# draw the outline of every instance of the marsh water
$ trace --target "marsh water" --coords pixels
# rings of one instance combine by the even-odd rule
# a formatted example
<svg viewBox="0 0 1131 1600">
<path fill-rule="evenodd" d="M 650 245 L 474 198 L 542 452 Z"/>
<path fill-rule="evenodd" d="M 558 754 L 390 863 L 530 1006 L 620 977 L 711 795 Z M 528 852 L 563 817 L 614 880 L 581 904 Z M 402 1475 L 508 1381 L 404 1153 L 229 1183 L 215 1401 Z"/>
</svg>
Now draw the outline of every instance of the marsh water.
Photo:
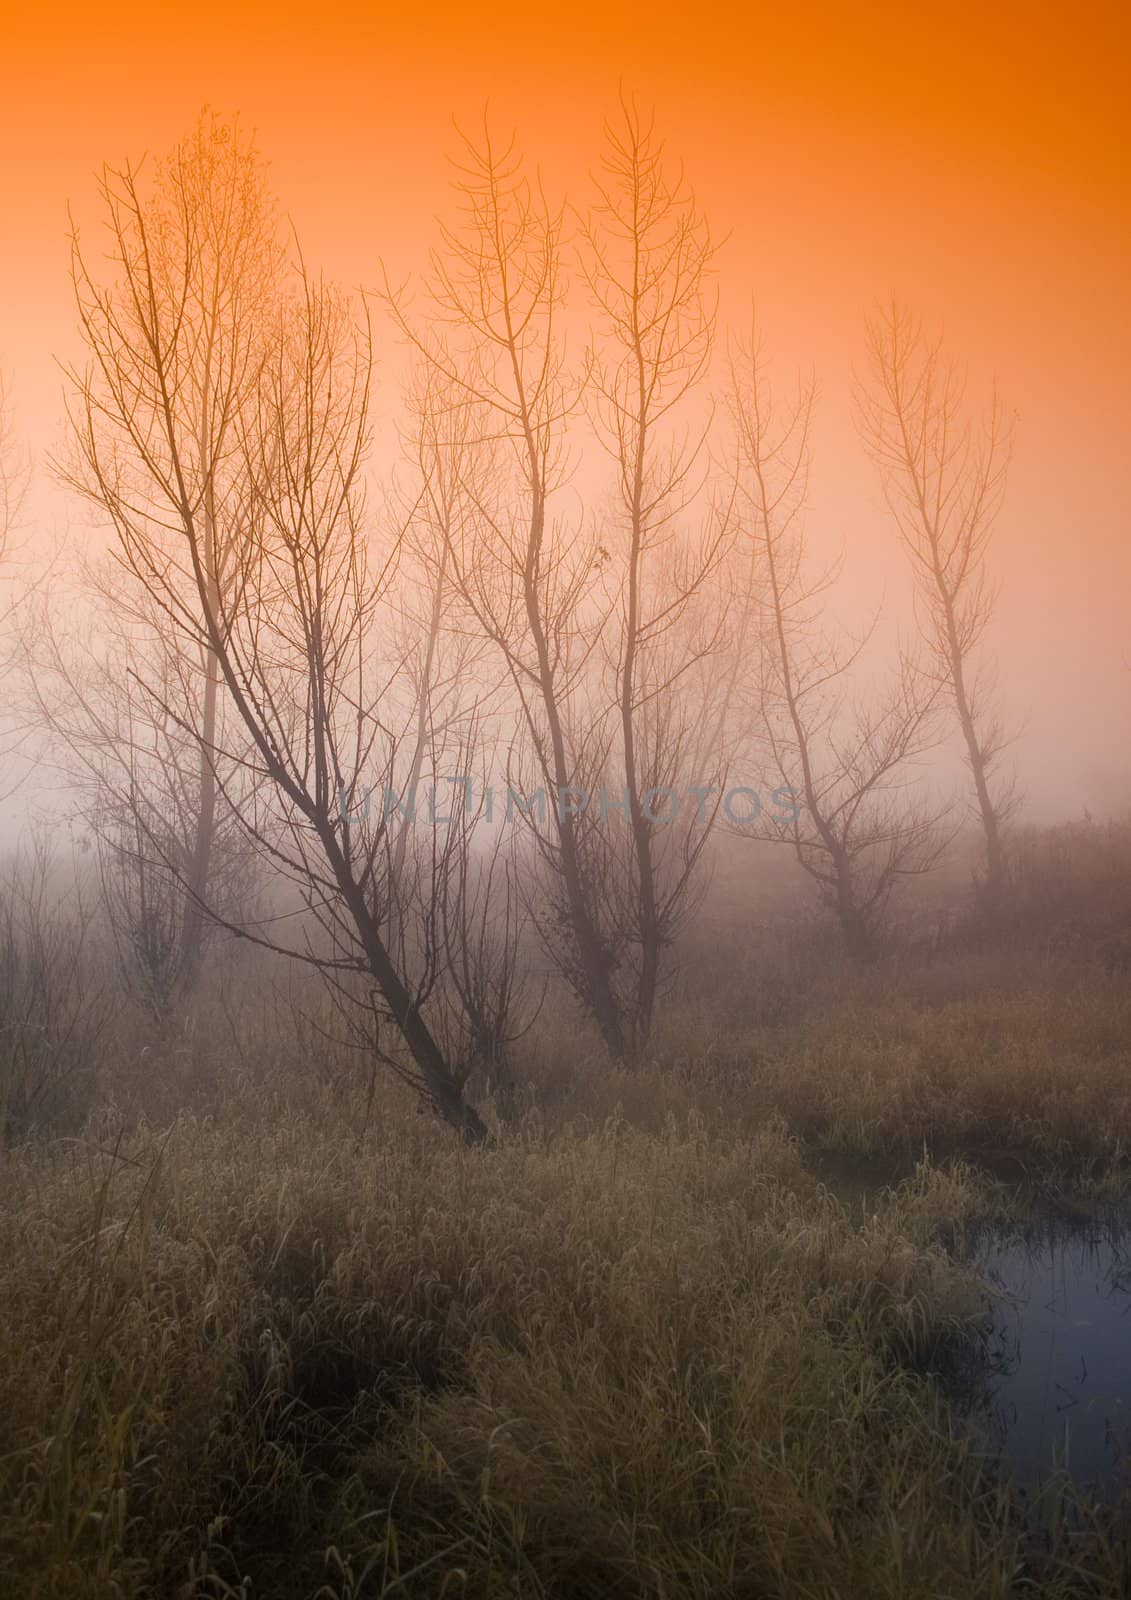
<svg viewBox="0 0 1131 1600">
<path fill-rule="evenodd" d="M 946 1380 L 960 1409 L 978 1409 L 989 1423 L 993 1448 L 1005 1474 L 1028 1491 L 1058 1469 L 1107 1495 L 1131 1485 L 1131 1211 L 1078 1217 L 1061 1214 L 1015 1180 L 1011 1185 L 1023 1203 L 1024 1221 L 983 1223 L 953 1242 L 956 1253 L 976 1269 L 986 1285 L 984 1340 L 973 1341 L 957 1381 Z M 881 1162 L 841 1161 L 822 1164 L 821 1177 L 846 1205 L 868 1209 L 883 1188 L 896 1185 L 911 1173 Z M 1014 1174 L 998 1170 L 990 1175 L 1009 1183 Z"/>
<path fill-rule="evenodd" d="M 1075 1219 L 1049 1215 L 1007 1227 L 990 1225 L 976 1231 L 965 1248 L 990 1288 L 987 1392 L 991 1426 L 1003 1465 L 1015 1479 L 1031 1485 L 1061 1467 L 1080 1482 L 1113 1490 L 1124 1482 L 1131 1441 L 1131 1236 L 1126 1217 Z"/>
</svg>

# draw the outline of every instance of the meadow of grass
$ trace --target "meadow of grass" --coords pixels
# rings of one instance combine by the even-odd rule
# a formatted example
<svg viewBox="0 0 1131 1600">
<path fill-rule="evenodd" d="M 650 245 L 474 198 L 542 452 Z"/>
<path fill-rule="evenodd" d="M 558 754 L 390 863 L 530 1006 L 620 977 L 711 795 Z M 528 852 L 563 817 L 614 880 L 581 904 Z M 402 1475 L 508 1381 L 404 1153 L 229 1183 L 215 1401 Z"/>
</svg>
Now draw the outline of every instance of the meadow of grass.
<svg viewBox="0 0 1131 1600">
<path fill-rule="evenodd" d="M 562 1004 L 550 1002 L 516 1052 L 517 1110 L 487 1149 L 467 1150 L 382 1079 L 374 1096 L 366 1062 L 326 1040 L 314 997 L 226 958 L 191 1013 L 154 1018 L 114 997 L 98 965 L 65 967 L 66 940 L 8 958 L 1 1066 L 7 1145 L 0 1162 L 0 1593 L 19 1597 L 356 1600 L 363 1596 L 896 1597 L 1116 1596 L 1130 1592 L 1131 1552 L 1121 1516 L 1068 1483 L 1052 1485 L 1036 1539 L 996 1469 L 978 1412 L 953 1404 L 955 1361 L 975 1369 L 985 1306 L 976 1277 L 949 1244 L 965 1224 L 1011 1203 L 1010 1166 L 1061 1194 L 1122 1193 L 1131 1134 L 1131 995 L 1107 934 L 1066 938 L 1047 907 L 1040 938 L 963 931 L 856 973 L 809 928 L 771 940 L 720 938 L 726 962 L 690 948 L 646 1063 L 615 1071 Z M 829 1176 L 833 1157 L 892 1170 L 861 1205 Z"/>
</svg>

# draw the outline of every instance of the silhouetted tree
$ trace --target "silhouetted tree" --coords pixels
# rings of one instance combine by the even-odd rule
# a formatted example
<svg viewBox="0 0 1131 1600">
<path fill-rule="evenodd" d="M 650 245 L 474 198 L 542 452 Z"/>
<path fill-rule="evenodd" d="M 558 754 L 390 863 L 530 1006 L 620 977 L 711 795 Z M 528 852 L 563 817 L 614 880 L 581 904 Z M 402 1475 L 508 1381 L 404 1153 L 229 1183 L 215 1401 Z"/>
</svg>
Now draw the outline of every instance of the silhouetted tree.
<svg viewBox="0 0 1131 1600">
<path fill-rule="evenodd" d="M 168 681 L 142 661 L 135 676 L 155 707 L 194 741 L 213 790 L 276 873 L 295 886 L 322 936 L 291 947 L 267 932 L 233 924 L 233 932 L 314 963 L 343 998 L 374 1007 L 391 1023 L 403 1049 L 372 1037 L 372 1050 L 471 1141 L 486 1133 L 428 1020 L 439 956 L 441 887 L 462 834 L 434 827 L 416 861 L 429 872 L 410 897 L 390 873 L 394 839 L 386 795 L 398 796 L 399 699 L 391 690 L 389 593 L 401 548 L 400 538 L 377 550 L 363 523 L 372 355 L 370 322 L 355 303 L 299 268 L 288 293 L 257 278 L 252 299 L 236 269 L 209 276 L 209 308 L 224 307 L 230 319 L 193 334 L 199 283 L 188 229 L 170 228 L 182 250 L 154 248 L 152 221 L 128 169 L 104 184 L 118 246 L 115 281 L 102 287 L 79 258 L 76 271 L 83 328 L 95 360 L 92 370 L 73 374 L 73 420 L 84 468 L 72 478 L 113 522 L 123 586 L 162 614 L 176 663 L 199 662 L 205 689 L 202 705 L 170 698 Z M 393 951 L 385 938 L 391 898 L 417 915 Z M 178 878 L 202 914 L 211 910 L 194 855 Z M 187 203 L 197 190 L 178 165 L 175 195 Z M 237 237 L 251 249 L 257 236 L 239 226 Z"/>
<path fill-rule="evenodd" d="M 868 960 L 877 950 L 891 893 L 899 879 L 929 870 L 947 841 L 939 828 L 944 812 L 909 796 L 914 761 L 936 742 L 937 685 L 925 680 L 915 663 L 903 656 L 891 686 L 867 707 L 850 702 L 847 676 L 860 657 L 863 639 L 842 647 L 831 638 L 822 599 L 836 572 L 811 575 L 807 566 L 804 525 L 813 388 L 804 384 L 778 416 L 755 337 L 733 357 L 730 403 L 737 439 L 740 526 L 756 552 L 757 589 L 749 599 L 764 612 L 762 669 L 756 695 L 769 748 L 783 787 L 793 796 L 795 814 L 782 831 L 838 919 L 847 950 L 858 960 Z"/>
<path fill-rule="evenodd" d="M 132 840 L 126 851 L 102 834 L 120 869 L 134 860 L 155 891 L 162 867 L 173 869 L 179 903 L 164 965 L 170 985 L 188 990 L 196 980 L 207 930 L 218 838 L 224 831 L 217 760 L 224 743 L 218 659 L 208 637 L 197 636 L 188 650 L 176 624 L 193 600 L 199 576 L 216 607 L 238 585 L 249 492 L 238 431 L 256 391 L 261 363 L 263 319 L 277 291 L 282 260 L 263 162 L 238 125 L 207 114 L 157 169 L 147 190 L 138 168 L 104 169 L 99 189 L 115 275 L 104 281 L 73 234 L 72 263 L 75 300 L 91 366 L 69 372 L 75 458 L 61 468 L 64 477 L 110 520 L 120 544 L 114 561 L 144 567 L 149 582 L 124 593 L 112 570 L 88 560 L 80 572 L 79 591 L 102 617 L 102 668 L 43 617 L 39 653 L 47 659 L 62 695 L 44 686 L 39 705 L 76 761 L 96 826 L 110 822 Z M 184 518 L 192 520 L 199 573 L 185 555 Z M 140 882 L 124 915 L 146 921 Z M 127 678 L 153 691 L 122 699 Z M 166 874 L 165 899 L 175 892 Z"/>
<path fill-rule="evenodd" d="M 443 231 L 441 248 L 434 252 L 428 290 L 434 319 L 425 333 L 409 317 L 402 296 L 389 289 L 388 300 L 402 330 L 474 417 L 475 447 L 465 475 L 466 511 L 451 536 L 451 578 L 470 617 L 501 653 L 542 797 L 542 818 L 531 808 L 522 814 L 546 870 L 544 892 L 530 899 L 541 932 L 572 987 L 594 1018 L 610 1053 L 621 1058 L 629 1046 L 615 978 L 620 955 L 617 936 L 602 914 L 603 838 L 581 813 L 582 777 L 602 768 L 605 733 L 590 717 L 588 670 L 602 623 L 595 607 L 598 541 L 554 518 L 555 499 L 567 476 L 565 425 L 578 408 L 580 386 L 567 375 L 558 324 L 562 309 L 561 216 L 524 177 L 512 144 L 498 151 L 486 131 L 481 147 L 468 141 L 460 185 L 462 222 Z"/>
<path fill-rule="evenodd" d="M 725 552 L 730 532 L 726 518 L 699 508 L 707 419 L 692 410 L 710 366 L 716 320 L 708 282 L 713 256 L 709 230 L 680 174 L 672 174 L 653 126 L 642 121 L 634 106 L 622 102 L 620 119 L 606 127 L 606 154 L 597 203 L 585 229 L 584 272 L 599 315 L 588 363 L 588 390 L 596 432 L 615 465 L 616 511 L 601 520 L 606 557 L 601 573 L 614 598 L 605 640 L 617 720 L 615 760 L 601 777 L 606 785 L 623 777 L 631 851 L 606 886 L 623 904 L 617 917 L 639 957 L 624 1004 L 628 1040 L 637 1049 L 650 1032 L 664 957 L 683 919 L 720 801 L 720 751 L 703 748 L 704 706 L 696 699 L 693 673 L 720 648 L 722 621 L 707 611 L 708 582 Z M 712 796 L 710 806 L 687 807 L 692 787 Z"/>
<path fill-rule="evenodd" d="M 870 381 L 857 387 L 862 430 L 881 472 L 886 499 L 912 564 L 920 607 L 921 627 L 937 681 L 947 687 L 961 731 L 985 844 L 984 889 L 992 904 L 999 901 L 1007 875 L 1002 830 L 1015 805 L 1010 786 L 999 783 L 1000 757 L 1008 742 L 994 706 L 992 671 L 977 659 L 994 610 L 995 592 L 986 572 L 986 554 L 992 527 L 1003 497 L 1011 440 L 995 393 L 988 413 L 977 423 L 967 415 L 962 377 L 905 311 L 894 303 L 869 325 Z"/>
</svg>

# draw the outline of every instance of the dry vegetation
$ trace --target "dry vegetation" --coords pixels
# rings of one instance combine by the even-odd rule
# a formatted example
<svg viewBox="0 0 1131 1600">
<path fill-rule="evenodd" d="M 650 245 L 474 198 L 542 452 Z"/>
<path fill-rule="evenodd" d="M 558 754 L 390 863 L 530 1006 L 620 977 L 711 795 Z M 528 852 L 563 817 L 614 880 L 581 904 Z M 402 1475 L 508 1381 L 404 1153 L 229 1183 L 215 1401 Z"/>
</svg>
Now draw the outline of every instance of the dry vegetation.
<svg viewBox="0 0 1131 1600">
<path fill-rule="evenodd" d="M 1017 869 L 1017 898 L 1061 875 L 1040 936 L 966 926 L 863 972 L 837 958 L 819 928 L 780 930 L 711 976 L 689 947 L 682 991 L 669 997 L 647 1065 L 613 1066 L 559 995 L 517 1051 L 519 1107 L 488 1148 L 463 1149 L 403 1091 L 371 1096 L 370 1064 L 332 1037 L 334 1016 L 318 988 L 275 984 L 261 961 L 226 949 L 193 1009 L 157 1016 L 122 997 L 94 1030 L 35 1049 L 34 965 L 73 956 L 63 990 L 87 1020 L 113 979 L 66 909 L 44 891 L 9 940 L 9 970 L 23 950 L 26 1011 L 3 1026 L 9 1148 L 0 1171 L 0 1500 L 0 1587 L 19 1596 L 372 1596 L 384 1595 L 893 1596 L 1121 1595 L 1131 1568 L 1119 1524 L 1066 1485 L 1052 1494 L 1040 1543 L 1024 1530 L 995 1474 L 978 1418 L 950 1410 L 939 1374 L 956 1348 L 976 1362 L 981 1312 L 977 1282 L 946 1247 L 962 1223 L 1008 1201 L 991 1176 L 1005 1161 L 1060 1193 L 1120 1189 L 1131 1123 L 1127 978 L 1082 936 L 1083 924 L 1105 925 L 1127 833 L 1087 828 L 1028 839 Z M 863 1209 L 831 1179 L 836 1152 L 893 1175 Z M 1099 902 L 1088 875 L 1101 855 L 1108 865 Z"/>
</svg>

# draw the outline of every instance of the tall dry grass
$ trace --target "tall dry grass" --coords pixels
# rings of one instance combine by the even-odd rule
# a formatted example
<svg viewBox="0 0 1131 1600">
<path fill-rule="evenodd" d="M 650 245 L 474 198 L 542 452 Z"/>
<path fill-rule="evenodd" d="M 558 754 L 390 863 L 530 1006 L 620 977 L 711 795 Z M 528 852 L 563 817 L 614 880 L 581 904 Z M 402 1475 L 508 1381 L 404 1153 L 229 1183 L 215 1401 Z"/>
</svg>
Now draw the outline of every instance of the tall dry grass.
<svg viewBox="0 0 1131 1600">
<path fill-rule="evenodd" d="M 977 1315 L 976 1285 L 940 1246 L 938 1232 L 985 1203 L 968 1174 L 927 1167 L 865 1217 L 850 1214 L 807 1172 L 797 1146 L 774 1121 L 747 1136 L 695 1115 L 649 1134 L 617 1119 L 593 1129 L 528 1125 L 485 1154 L 455 1150 L 441 1131 L 411 1116 L 368 1137 L 360 1150 L 337 1123 L 294 1113 L 268 1120 L 179 1118 L 170 1128 L 9 1158 L 0 1195 L 0 1589 L 27 1597 L 474 1595 L 1008 1596 L 1023 1558 L 1006 1499 L 979 1467 L 980 1436 L 952 1422 L 929 1374 L 938 1342 Z M 1089 1559 L 1107 1562 L 1105 1583 L 1126 1572 L 1114 1543 L 1096 1541 Z M 1087 1593 L 1047 1568 L 1041 1594 Z"/>
<path fill-rule="evenodd" d="M 692 953 L 644 1062 L 614 1070 L 570 1012 L 551 999 L 516 1057 L 518 1120 L 497 1126 L 494 1149 L 464 1151 L 341 1044 L 318 992 L 228 950 L 191 1007 L 159 1016 L 126 1002 L 59 925 L 32 950 L 66 950 L 54 989 L 10 983 L 8 1016 L 86 1019 L 110 999 L 97 1032 L 70 1031 L 66 1050 L 0 1048 L 5 1094 L 49 1072 L 41 1113 L 13 1123 L 0 1163 L 0 1593 L 35 1599 L 358 1600 L 362 1596 L 916 1597 L 1113 1596 L 1129 1592 L 1131 1561 L 1120 1523 L 1062 1484 L 1035 1545 L 985 1457 L 988 1434 L 953 1408 L 938 1377 L 963 1352 L 977 1381 L 979 1285 L 943 1246 L 962 1223 L 999 1201 L 978 1171 L 1005 1155 L 1038 1180 L 1124 1192 L 1131 1127 L 1131 998 L 1124 978 L 1089 945 L 959 935 L 855 972 L 818 939 Z M 842 1204 L 816 1177 L 834 1155 L 913 1175 L 896 1190 Z M 12 972 L 35 974 L 15 939 Z"/>
</svg>

